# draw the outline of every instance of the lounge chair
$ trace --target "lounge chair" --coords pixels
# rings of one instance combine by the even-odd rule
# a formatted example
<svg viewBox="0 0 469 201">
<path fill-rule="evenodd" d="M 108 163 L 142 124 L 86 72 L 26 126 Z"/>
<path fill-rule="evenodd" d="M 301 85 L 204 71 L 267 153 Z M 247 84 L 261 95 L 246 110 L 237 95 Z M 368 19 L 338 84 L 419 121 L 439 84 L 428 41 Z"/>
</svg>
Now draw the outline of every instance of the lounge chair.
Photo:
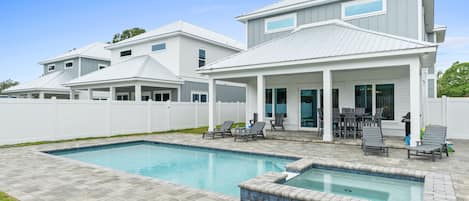
<svg viewBox="0 0 469 201">
<path fill-rule="evenodd" d="M 389 155 L 389 148 L 386 144 L 385 146 L 384 140 L 381 135 L 379 127 L 363 127 L 362 147 L 365 154 L 366 155 L 368 155 L 368 151 L 371 150 L 377 150 L 381 152 L 385 153 L 386 157 L 390 156 Z"/>
<path fill-rule="evenodd" d="M 233 121 L 225 121 L 219 129 L 215 129 L 214 131 L 210 131 L 203 133 L 203 138 L 210 136 L 214 139 L 216 135 L 217 137 L 218 135 L 224 138 L 226 136 L 232 136 L 232 134 L 231 129 L 234 123 Z"/>
<path fill-rule="evenodd" d="M 270 120 L 271 128 L 272 131 L 275 130 L 280 127 L 283 130 L 285 130 L 284 125 L 284 114 L 282 113 L 277 113 L 279 114 L 275 114 L 275 118 L 274 120 Z"/>
<path fill-rule="evenodd" d="M 237 141 L 237 139 L 244 139 L 248 140 L 251 139 L 255 140 L 260 136 L 263 138 L 265 138 L 263 131 L 264 128 L 266 123 L 258 121 L 251 128 L 237 129 L 234 135 L 234 141 Z"/>
<path fill-rule="evenodd" d="M 438 153 L 441 160 L 444 151 L 448 157 L 449 156 L 446 141 L 446 137 L 447 127 L 441 126 L 427 126 L 422 140 L 416 147 L 407 147 L 408 155 L 409 160 L 412 155 L 417 156 L 432 155 L 432 161 L 435 161 L 435 157 Z M 410 153 L 415 150 L 415 154 Z"/>
</svg>

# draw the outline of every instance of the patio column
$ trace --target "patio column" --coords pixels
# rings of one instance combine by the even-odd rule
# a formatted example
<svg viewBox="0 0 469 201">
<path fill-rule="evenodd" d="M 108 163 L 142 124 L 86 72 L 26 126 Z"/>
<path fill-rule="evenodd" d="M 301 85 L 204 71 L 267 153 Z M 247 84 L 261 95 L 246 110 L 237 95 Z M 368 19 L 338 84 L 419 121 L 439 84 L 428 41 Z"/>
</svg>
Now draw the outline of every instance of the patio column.
<svg viewBox="0 0 469 201">
<path fill-rule="evenodd" d="M 116 88 L 114 87 L 110 87 L 109 99 L 110 101 L 114 101 L 116 98 Z"/>
<path fill-rule="evenodd" d="M 136 84 L 135 87 L 135 101 L 139 102 L 143 99 L 141 99 L 142 97 L 141 84 Z"/>
<path fill-rule="evenodd" d="M 265 106 L 264 108 L 265 100 L 265 94 L 264 96 L 265 88 L 265 77 L 262 75 L 258 75 L 257 78 L 257 105 L 258 121 L 265 121 L 264 117 L 265 115 Z"/>
<path fill-rule="evenodd" d="M 411 146 L 416 146 L 418 141 L 420 140 L 421 116 L 421 97 L 420 66 L 420 61 L 417 59 L 409 65 L 410 75 L 410 101 L 411 123 Z"/>
<path fill-rule="evenodd" d="M 215 129 L 216 125 L 215 119 L 216 103 L 216 80 L 212 78 L 209 78 L 208 85 L 208 102 L 209 112 L 208 110 L 209 116 L 209 126 L 208 130 L 211 131 L 212 131 Z"/>
<path fill-rule="evenodd" d="M 39 99 L 45 99 L 45 93 L 44 92 L 40 92 L 39 95 Z"/>
<path fill-rule="evenodd" d="M 93 100 L 93 90 L 94 89 L 88 88 L 88 100 Z"/>
<path fill-rule="evenodd" d="M 327 69 L 323 71 L 323 130 L 324 132 L 323 137 L 323 141 L 329 142 L 333 141 L 332 117 L 332 81 L 331 70 Z"/>
<path fill-rule="evenodd" d="M 74 97 L 75 93 L 73 89 L 71 89 L 69 93 L 69 98 L 70 100 L 74 100 Z"/>
</svg>

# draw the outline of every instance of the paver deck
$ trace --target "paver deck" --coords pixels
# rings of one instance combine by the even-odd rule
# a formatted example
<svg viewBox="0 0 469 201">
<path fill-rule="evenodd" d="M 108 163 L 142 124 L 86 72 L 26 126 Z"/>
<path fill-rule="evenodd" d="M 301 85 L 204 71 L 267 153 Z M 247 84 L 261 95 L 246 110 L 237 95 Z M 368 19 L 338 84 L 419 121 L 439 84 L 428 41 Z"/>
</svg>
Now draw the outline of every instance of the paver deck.
<svg viewBox="0 0 469 201">
<path fill-rule="evenodd" d="M 209 140 L 202 140 L 200 135 L 174 134 L 166 134 L 141 137 L 131 137 L 95 140 L 43 145 L 17 148 L 0 149 L 0 190 L 5 192 L 23 201 L 56 201 L 70 200 L 103 201 L 110 200 L 114 201 L 127 200 L 193 200 L 197 201 L 236 200 L 234 198 L 215 193 L 198 190 L 190 187 L 178 185 L 156 179 L 131 174 L 44 154 L 38 151 L 69 148 L 126 141 L 145 140 L 211 147 L 235 150 L 303 157 L 319 157 L 325 160 L 337 160 L 354 163 L 430 171 L 450 174 L 453 180 L 458 200 L 469 200 L 469 141 L 460 140 L 453 141 L 456 151 L 448 157 L 432 162 L 426 158 L 407 159 L 406 151 L 401 149 L 391 149 L 389 158 L 378 156 L 364 156 L 361 150 L 358 146 L 275 140 L 264 140 L 245 142 L 233 142 L 232 138 Z"/>
</svg>

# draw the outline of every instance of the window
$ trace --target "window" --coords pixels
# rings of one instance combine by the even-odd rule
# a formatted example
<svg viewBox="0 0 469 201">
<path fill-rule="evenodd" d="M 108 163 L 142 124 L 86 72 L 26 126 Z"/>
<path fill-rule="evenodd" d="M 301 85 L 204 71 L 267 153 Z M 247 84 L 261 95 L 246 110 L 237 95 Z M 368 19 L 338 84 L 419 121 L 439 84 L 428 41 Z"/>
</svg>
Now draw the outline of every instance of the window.
<svg viewBox="0 0 469 201">
<path fill-rule="evenodd" d="M 47 67 L 48 71 L 49 72 L 55 71 L 55 65 L 48 65 L 48 69 Z"/>
<path fill-rule="evenodd" d="M 385 14 L 386 12 L 386 1 L 388 0 L 358 0 L 349 2 L 342 4 L 342 19 L 346 20 L 372 16 L 374 15 L 378 15 Z"/>
<path fill-rule="evenodd" d="M 267 117 L 271 118 L 273 114 L 272 108 L 273 98 L 273 90 L 271 89 L 266 89 L 265 92 L 265 113 L 266 117 Z"/>
<path fill-rule="evenodd" d="M 358 85 L 356 86 L 355 87 L 355 107 L 358 108 L 365 108 L 365 112 L 369 114 L 372 114 L 372 85 Z"/>
<path fill-rule="evenodd" d="M 120 54 L 121 57 L 130 56 L 132 55 L 132 51 L 131 50 L 127 50 L 125 51 L 121 51 Z"/>
<path fill-rule="evenodd" d="M 275 89 L 275 114 L 284 114 L 284 117 L 287 117 L 287 89 L 285 88 L 279 88 Z"/>
<path fill-rule="evenodd" d="M 98 70 L 101 70 L 107 68 L 107 65 L 102 64 L 98 64 Z"/>
<path fill-rule="evenodd" d="M 192 102 L 197 102 L 204 103 L 208 102 L 208 93 L 204 92 L 193 92 L 191 93 L 192 98 Z"/>
<path fill-rule="evenodd" d="M 128 101 L 130 96 L 129 95 L 128 93 L 118 93 L 116 96 L 116 100 L 121 101 Z"/>
<path fill-rule="evenodd" d="M 198 59 L 199 67 L 202 67 L 206 65 L 206 51 L 202 49 L 199 49 L 199 54 Z"/>
<path fill-rule="evenodd" d="M 332 100 L 332 104 L 333 108 L 339 108 L 339 89 L 333 89 Z M 323 89 L 321 89 L 320 92 L 320 100 L 321 100 L 320 104 L 320 108 L 323 108 L 324 104 L 323 103 Z"/>
<path fill-rule="evenodd" d="M 65 61 L 64 68 L 67 69 L 73 68 L 73 61 L 67 61 L 66 63 Z"/>
<path fill-rule="evenodd" d="M 275 17 L 269 18 L 265 20 L 265 33 L 272 33 L 290 30 L 295 28 L 297 25 L 297 17 L 296 13 L 292 13 L 294 14 L 289 14 Z"/>
<path fill-rule="evenodd" d="M 170 101 L 171 99 L 171 92 L 169 91 L 155 91 L 154 94 L 154 98 L 155 96 L 154 100 L 158 102 L 163 102 Z"/>
<path fill-rule="evenodd" d="M 395 119 L 394 112 L 394 84 L 383 84 L 381 85 L 376 85 L 376 108 L 383 108 L 383 120 L 393 120 Z"/>
<path fill-rule="evenodd" d="M 152 51 L 155 51 L 153 52 L 158 51 L 165 50 L 166 48 L 166 43 L 160 43 L 162 44 L 157 44 L 152 46 Z"/>
</svg>

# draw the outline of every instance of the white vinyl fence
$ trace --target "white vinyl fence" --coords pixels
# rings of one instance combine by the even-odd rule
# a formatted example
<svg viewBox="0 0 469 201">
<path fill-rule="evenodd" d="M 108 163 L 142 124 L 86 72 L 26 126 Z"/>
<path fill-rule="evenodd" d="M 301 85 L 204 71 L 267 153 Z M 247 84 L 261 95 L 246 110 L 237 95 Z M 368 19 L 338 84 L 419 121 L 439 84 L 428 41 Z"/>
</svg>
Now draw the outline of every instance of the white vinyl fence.
<svg viewBox="0 0 469 201">
<path fill-rule="evenodd" d="M 108 136 L 121 134 L 144 133 L 208 126 L 208 104 L 172 102 L 163 103 L 153 102 L 126 102 L 67 100 L 7 99 L 9 100 L 0 100 L 0 144 L 10 144 L 35 141 L 58 140 L 75 138 Z M 232 120 L 236 122 L 245 122 L 245 103 L 217 103 L 217 125 L 226 120 Z"/>
<path fill-rule="evenodd" d="M 448 127 L 448 138 L 453 139 L 469 139 L 469 98 L 454 98 L 442 97 L 444 98 L 430 99 L 428 100 L 426 117 L 425 120 L 427 125 L 433 124 L 434 125 L 442 125 Z"/>
</svg>

